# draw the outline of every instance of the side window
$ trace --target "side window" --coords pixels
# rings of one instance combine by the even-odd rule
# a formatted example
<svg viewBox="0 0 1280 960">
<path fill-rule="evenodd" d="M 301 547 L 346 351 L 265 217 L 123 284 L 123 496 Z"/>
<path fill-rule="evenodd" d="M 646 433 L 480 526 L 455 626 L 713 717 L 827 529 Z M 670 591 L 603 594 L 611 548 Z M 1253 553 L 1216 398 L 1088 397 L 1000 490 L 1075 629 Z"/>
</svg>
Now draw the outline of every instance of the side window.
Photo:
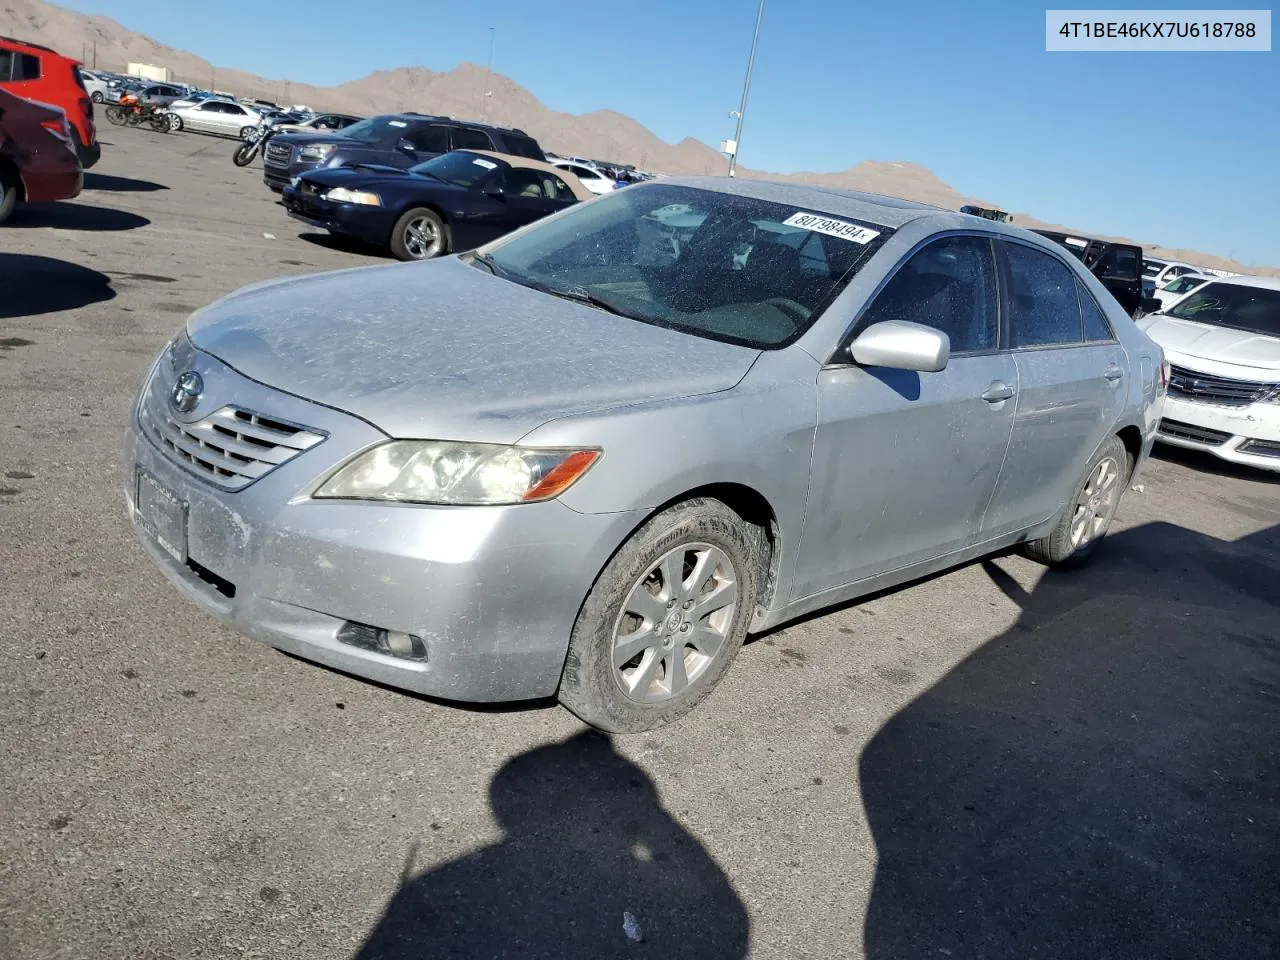
<svg viewBox="0 0 1280 960">
<path fill-rule="evenodd" d="M 410 143 L 416 152 L 420 152 L 441 154 L 449 152 L 449 128 L 441 125 L 429 125 L 415 128 L 407 133 L 405 137 Z"/>
<path fill-rule="evenodd" d="M 41 65 L 39 57 L 29 54 L 22 54 L 16 57 L 13 66 L 13 81 L 29 81 L 41 79 Z M 0 76 L 3 76 L 3 72 L 0 68 Z"/>
<path fill-rule="evenodd" d="M 1110 341 L 1115 338 L 1107 318 L 1090 293 L 1081 283 L 1077 280 L 1077 293 L 1081 310 L 1083 324 L 1084 340 L 1090 342 Z"/>
<path fill-rule="evenodd" d="M 544 191 L 547 197 L 558 201 L 573 202 L 577 199 L 566 183 L 559 177 L 548 172 L 541 173 Z"/>
<path fill-rule="evenodd" d="M 536 198 L 544 198 L 542 178 L 540 172 L 532 169 L 514 167 L 507 171 L 506 190 L 509 196 Z"/>
<path fill-rule="evenodd" d="M 0 83 L 12 79 L 12 72 L 14 55 L 11 50 L 0 47 Z"/>
<path fill-rule="evenodd" d="M 453 129 L 453 148 L 460 150 L 494 150 L 494 146 L 488 134 L 483 131 L 471 128 L 459 127 Z"/>
<path fill-rule="evenodd" d="M 859 327 L 890 320 L 909 321 L 931 326 L 949 335 L 952 354 L 994 349 L 998 340 L 996 270 L 990 241 L 982 237 L 960 236 L 937 240 L 918 251 L 900 267 L 864 313 Z"/>
<path fill-rule="evenodd" d="M 1139 275 L 1139 259 L 1136 251 L 1131 248 L 1112 247 L 1093 270 L 1100 276 L 1115 279 L 1136 280 Z"/>
<path fill-rule="evenodd" d="M 234 115 L 241 116 L 247 115 L 247 111 L 239 105 L 235 104 L 225 104 L 223 112 Z"/>
<path fill-rule="evenodd" d="M 1081 342 L 1081 318 L 1076 279 L 1067 266 L 1048 254 L 1020 244 L 1005 242 L 1004 247 L 1009 263 L 1011 346 L 1023 347 L 1077 344 Z"/>
</svg>

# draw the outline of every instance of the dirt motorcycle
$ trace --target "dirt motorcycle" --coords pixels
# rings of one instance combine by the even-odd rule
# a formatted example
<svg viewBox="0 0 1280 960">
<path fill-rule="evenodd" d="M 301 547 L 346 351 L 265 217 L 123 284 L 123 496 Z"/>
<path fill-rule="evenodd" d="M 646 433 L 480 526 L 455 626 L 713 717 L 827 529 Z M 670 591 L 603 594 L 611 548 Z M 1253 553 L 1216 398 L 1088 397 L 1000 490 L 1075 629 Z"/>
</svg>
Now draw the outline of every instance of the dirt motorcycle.
<svg viewBox="0 0 1280 960">
<path fill-rule="evenodd" d="M 166 132 L 171 128 L 167 115 L 152 104 L 142 104 L 136 95 L 127 93 L 122 95 L 117 103 L 107 107 L 104 112 L 108 122 L 118 126 L 139 126 L 146 123 L 159 132 Z"/>
</svg>

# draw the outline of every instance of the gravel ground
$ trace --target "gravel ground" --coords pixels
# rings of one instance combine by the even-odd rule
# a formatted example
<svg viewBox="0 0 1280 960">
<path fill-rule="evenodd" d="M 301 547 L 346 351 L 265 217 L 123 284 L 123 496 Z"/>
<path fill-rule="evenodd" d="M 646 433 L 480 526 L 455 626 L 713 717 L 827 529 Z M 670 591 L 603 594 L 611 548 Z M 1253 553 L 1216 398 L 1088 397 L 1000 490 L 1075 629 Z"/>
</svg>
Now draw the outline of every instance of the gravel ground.
<svg viewBox="0 0 1280 960">
<path fill-rule="evenodd" d="M 178 598 L 131 539 L 120 491 L 119 444 L 131 400 L 152 359 L 188 312 L 250 281 L 376 260 L 313 236 L 282 214 L 254 167 L 235 169 L 227 140 L 107 128 L 103 159 L 76 202 L 28 208 L 0 233 L 0 958 L 15 958 L 824 957 L 1248 958 L 1280 955 L 1280 608 L 1280 488 L 1273 479 L 1188 455 L 1160 454 L 1122 504 L 1116 533 L 1089 569 L 1052 576 L 1019 557 L 995 558 L 801 622 L 749 643 L 719 690 L 682 724 L 636 737 L 602 738 L 550 703 L 480 710 L 416 698 L 310 665 L 238 637 Z"/>
</svg>

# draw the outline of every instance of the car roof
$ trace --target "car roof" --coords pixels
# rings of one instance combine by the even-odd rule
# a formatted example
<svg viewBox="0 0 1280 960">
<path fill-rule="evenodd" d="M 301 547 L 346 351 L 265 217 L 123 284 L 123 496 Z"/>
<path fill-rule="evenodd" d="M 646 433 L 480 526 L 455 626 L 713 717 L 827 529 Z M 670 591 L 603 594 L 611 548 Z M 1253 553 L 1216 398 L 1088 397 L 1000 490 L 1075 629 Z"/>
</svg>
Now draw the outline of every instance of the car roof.
<svg viewBox="0 0 1280 960">
<path fill-rule="evenodd" d="M 1230 284 L 1272 290 L 1280 290 L 1280 277 L 1242 275 L 1223 278 L 1210 276 L 1209 280 L 1214 283 Z"/>
<path fill-rule="evenodd" d="M 496 158 L 514 168 L 532 169 L 554 174 L 562 180 L 571 190 L 579 201 L 592 199 L 594 195 L 572 174 L 567 171 L 552 164 L 527 158 L 492 151 L 480 150 L 457 151 Z"/>
</svg>

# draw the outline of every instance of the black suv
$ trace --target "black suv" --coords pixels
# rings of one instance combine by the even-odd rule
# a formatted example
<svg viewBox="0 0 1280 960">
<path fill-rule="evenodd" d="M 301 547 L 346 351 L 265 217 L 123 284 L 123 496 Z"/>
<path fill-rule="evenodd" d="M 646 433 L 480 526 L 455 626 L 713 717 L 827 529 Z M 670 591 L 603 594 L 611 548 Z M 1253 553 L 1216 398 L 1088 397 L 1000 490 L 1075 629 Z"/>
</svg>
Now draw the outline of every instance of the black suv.
<svg viewBox="0 0 1280 960">
<path fill-rule="evenodd" d="M 1033 231 L 1059 244 L 1071 252 L 1093 272 L 1129 315 L 1135 318 L 1160 309 L 1160 300 L 1144 297 L 1142 286 L 1142 271 L 1143 255 L 1141 247 L 1131 244 L 1105 241 L 1083 236 L 1041 229 Z"/>
<path fill-rule="evenodd" d="M 319 168 L 370 164 L 406 168 L 456 149 L 488 150 L 543 161 L 545 156 L 536 140 L 520 130 L 412 113 L 371 117 L 338 131 L 277 135 L 270 140 L 264 153 L 264 181 L 274 192 L 280 192 L 303 173 Z"/>
</svg>

